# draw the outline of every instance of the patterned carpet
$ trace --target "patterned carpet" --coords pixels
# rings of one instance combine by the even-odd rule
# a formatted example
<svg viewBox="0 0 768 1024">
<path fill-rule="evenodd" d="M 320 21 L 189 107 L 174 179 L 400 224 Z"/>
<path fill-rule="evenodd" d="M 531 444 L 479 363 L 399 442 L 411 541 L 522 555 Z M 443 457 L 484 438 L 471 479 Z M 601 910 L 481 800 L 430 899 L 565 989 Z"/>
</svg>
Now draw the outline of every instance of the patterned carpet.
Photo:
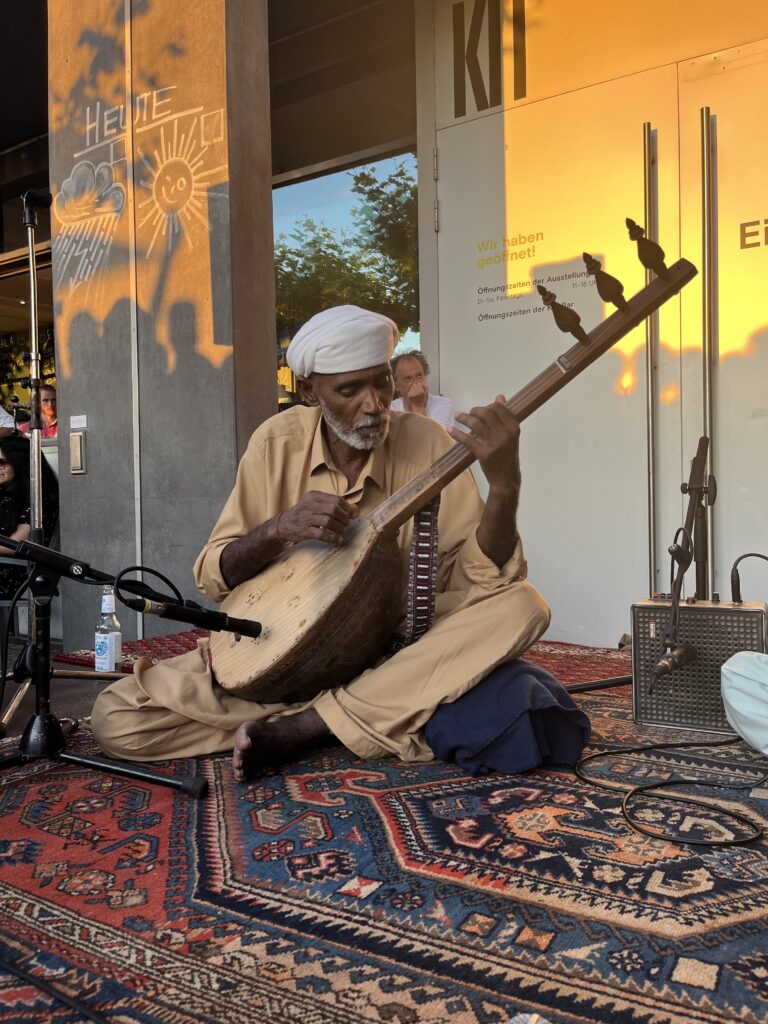
<svg viewBox="0 0 768 1024">
<path fill-rule="evenodd" d="M 360 760 L 339 747 L 328 747 L 248 785 L 234 785 L 226 756 L 163 766 L 168 773 L 205 775 L 212 791 L 202 802 L 157 787 L 45 761 L 5 771 L 0 794 L 0 954 L 74 995 L 111 1021 L 151 1024 L 379 1024 L 720 1024 L 768 1020 L 768 842 L 720 849 L 677 845 L 633 833 L 620 815 L 621 792 L 588 786 L 566 770 L 466 778 L 455 766 Z M 748 789 L 721 791 L 716 799 L 764 820 L 768 790 L 761 782 L 766 760 L 739 745 L 596 761 L 593 773 L 618 786 L 665 778 L 673 771 L 696 771 Z M 578 695 L 593 721 L 595 746 L 627 745 L 676 735 L 633 725 L 628 692 Z M 19 1024 L 83 1020 L 31 987 L 0 971 L 0 1023 Z M 723 836 L 731 826 L 718 817 L 647 803 L 640 811 L 648 825 L 671 824 L 692 836 Z M 72 750 L 93 750 L 87 730 L 70 742 Z"/>
</svg>

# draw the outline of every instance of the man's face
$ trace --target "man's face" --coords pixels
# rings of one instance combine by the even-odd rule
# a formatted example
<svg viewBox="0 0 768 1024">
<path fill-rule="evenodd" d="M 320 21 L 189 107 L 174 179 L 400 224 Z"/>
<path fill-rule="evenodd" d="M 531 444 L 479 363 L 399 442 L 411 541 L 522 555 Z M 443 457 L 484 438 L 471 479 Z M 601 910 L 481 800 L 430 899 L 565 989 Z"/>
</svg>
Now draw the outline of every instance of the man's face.
<svg viewBox="0 0 768 1024">
<path fill-rule="evenodd" d="M 391 371 L 388 362 L 374 367 L 339 374 L 313 374 L 310 380 L 304 382 L 303 392 L 306 399 L 311 405 L 319 405 L 327 425 L 336 436 L 354 448 L 361 450 L 370 450 L 382 444 L 388 435 L 390 418 L 389 409 L 392 400 L 394 388 Z"/>
<path fill-rule="evenodd" d="M 41 412 L 44 419 L 50 423 L 56 421 L 57 415 L 56 394 L 47 389 L 43 388 L 40 394 Z"/>
<path fill-rule="evenodd" d="M 414 357 L 404 356 L 397 363 L 395 373 L 395 383 L 398 391 L 403 398 L 417 397 L 421 395 L 428 395 L 426 379 L 422 365 L 418 358 Z"/>
</svg>

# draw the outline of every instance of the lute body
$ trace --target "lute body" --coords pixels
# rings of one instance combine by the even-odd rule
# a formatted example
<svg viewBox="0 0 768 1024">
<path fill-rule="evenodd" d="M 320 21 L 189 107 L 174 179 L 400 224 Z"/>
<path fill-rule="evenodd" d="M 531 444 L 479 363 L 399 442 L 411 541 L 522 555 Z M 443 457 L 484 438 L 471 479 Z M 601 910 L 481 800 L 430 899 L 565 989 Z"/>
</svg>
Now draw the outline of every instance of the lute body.
<svg viewBox="0 0 768 1024">
<path fill-rule="evenodd" d="M 396 539 L 398 529 L 475 460 L 472 453 L 457 442 L 430 467 L 380 504 L 368 517 L 354 521 L 341 548 L 308 541 L 292 546 L 251 580 L 238 585 L 220 606 L 230 616 L 261 622 L 263 631 L 257 640 L 226 632 L 212 632 L 210 645 L 213 674 L 224 689 L 246 698 L 266 703 L 310 699 L 320 691 L 345 684 L 369 666 L 382 654 L 400 612 L 402 593 L 402 563 Z M 696 268 L 683 258 L 640 291 L 536 377 L 506 404 L 521 422 L 696 276 Z"/>
<path fill-rule="evenodd" d="M 211 634 L 212 669 L 220 685 L 242 697 L 268 703 L 308 699 L 322 689 L 347 683 L 380 656 L 398 620 L 402 596 L 402 562 L 395 529 L 379 529 L 368 519 L 362 518 L 350 524 L 344 545 L 337 547 L 317 541 L 304 541 L 286 550 L 254 579 L 240 585 L 222 602 L 221 609 L 229 615 L 263 622 L 262 634 L 255 639 L 224 632 Z"/>
</svg>

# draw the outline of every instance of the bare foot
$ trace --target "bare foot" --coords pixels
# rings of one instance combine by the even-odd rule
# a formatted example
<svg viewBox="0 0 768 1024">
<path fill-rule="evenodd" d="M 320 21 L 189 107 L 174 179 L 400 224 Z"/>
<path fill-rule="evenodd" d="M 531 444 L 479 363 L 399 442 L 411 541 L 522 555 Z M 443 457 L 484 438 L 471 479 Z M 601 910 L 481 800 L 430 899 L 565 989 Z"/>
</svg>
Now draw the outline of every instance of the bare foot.
<svg viewBox="0 0 768 1024">
<path fill-rule="evenodd" d="M 236 732 L 233 751 L 233 773 L 236 781 L 243 782 L 263 770 L 285 762 L 293 752 L 312 745 L 320 739 L 331 736 L 324 722 L 312 707 L 294 715 L 282 716 L 267 720 L 256 720 L 243 723 Z"/>
</svg>

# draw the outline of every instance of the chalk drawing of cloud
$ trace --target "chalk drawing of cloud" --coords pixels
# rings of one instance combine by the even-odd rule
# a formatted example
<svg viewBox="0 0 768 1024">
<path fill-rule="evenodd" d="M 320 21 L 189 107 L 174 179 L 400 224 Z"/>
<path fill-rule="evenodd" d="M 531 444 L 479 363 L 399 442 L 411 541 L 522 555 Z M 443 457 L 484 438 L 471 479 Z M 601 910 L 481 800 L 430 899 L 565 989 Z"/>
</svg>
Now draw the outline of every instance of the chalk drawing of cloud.
<svg viewBox="0 0 768 1024">
<path fill-rule="evenodd" d="M 97 166 L 84 159 L 74 166 L 70 175 L 64 182 L 54 201 L 54 208 L 57 216 L 63 224 L 73 224 L 85 220 L 110 215 L 114 216 L 119 215 L 125 204 L 125 190 L 122 184 L 114 181 L 113 168 L 107 163 L 102 163 Z"/>
</svg>

